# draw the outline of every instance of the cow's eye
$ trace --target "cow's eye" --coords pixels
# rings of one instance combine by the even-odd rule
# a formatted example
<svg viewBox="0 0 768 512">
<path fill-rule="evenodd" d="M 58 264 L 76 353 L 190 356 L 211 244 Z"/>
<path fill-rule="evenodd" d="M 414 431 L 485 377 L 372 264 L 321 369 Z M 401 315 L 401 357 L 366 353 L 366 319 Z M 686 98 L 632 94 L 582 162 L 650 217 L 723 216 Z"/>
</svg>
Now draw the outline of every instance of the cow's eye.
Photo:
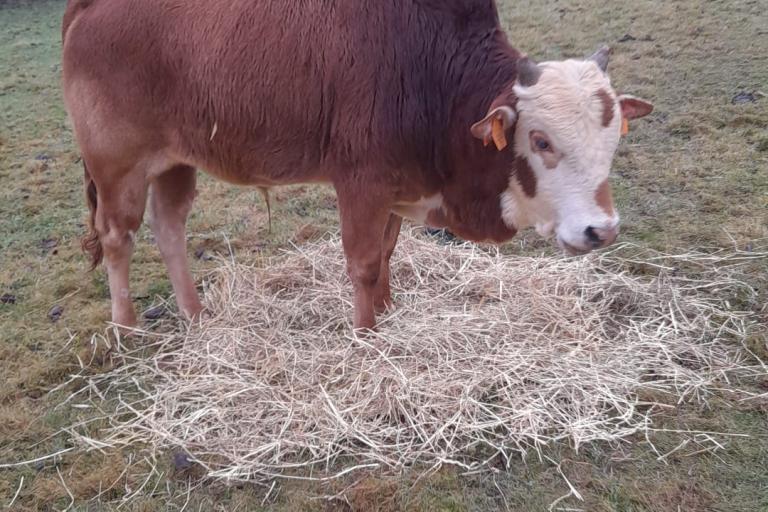
<svg viewBox="0 0 768 512">
<path fill-rule="evenodd" d="M 555 151 L 552 145 L 548 136 L 544 132 L 537 130 L 533 130 L 529 135 L 530 139 L 531 151 L 541 154 L 546 153 L 550 153 L 554 155 Z"/>
</svg>

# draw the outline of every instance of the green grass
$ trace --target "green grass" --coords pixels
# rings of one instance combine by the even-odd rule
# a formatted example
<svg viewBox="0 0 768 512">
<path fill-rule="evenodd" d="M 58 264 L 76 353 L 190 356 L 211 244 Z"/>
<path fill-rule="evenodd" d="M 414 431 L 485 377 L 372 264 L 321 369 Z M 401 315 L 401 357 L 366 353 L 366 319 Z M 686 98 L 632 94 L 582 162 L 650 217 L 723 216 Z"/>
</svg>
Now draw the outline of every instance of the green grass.
<svg viewBox="0 0 768 512">
<path fill-rule="evenodd" d="M 611 73 L 616 88 L 654 101 L 655 114 L 634 124 L 615 161 L 615 196 L 623 218 L 623 239 L 669 251 L 706 247 L 746 247 L 768 237 L 768 96 L 744 105 L 731 105 L 731 97 L 742 91 L 768 91 L 768 12 L 757 2 L 617 0 L 606 4 L 595 0 L 521 3 L 504 0 L 499 6 L 512 43 L 538 59 L 585 55 L 606 41 L 614 47 Z M 87 412 L 54 407 L 67 392 L 48 393 L 98 350 L 91 346 L 91 334 L 103 332 L 109 311 L 104 271 L 89 272 L 78 245 L 85 217 L 78 154 L 62 107 L 59 84 L 60 21 L 64 1 L 0 1 L 0 294 L 15 294 L 16 304 L 0 305 L 0 463 L 33 458 L 68 447 L 69 439 L 58 430 L 87 417 Z M 593 511 L 768 511 L 768 399 L 740 402 L 714 396 L 708 408 L 682 407 L 659 419 L 666 428 L 745 433 L 750 437 L 723 439 L 723 451 L 696 454 L 690 446 L 659 462 L 643 438 L 628 446 L 591 445 L 576 453 L 565 447 L 554 447 L 562 472 L 585 498 L 584 504 L 570 497 L 559 505 Z M 188 498 L 187 510 L 386 511 L 543 510 L 569 490 L 557 468 L 530 457 L 496 473 L 465 477 L 449 468 L 419 479 L 418 469 L 400 477 L 372 474 L 329 484 L 288 483 L 263 507 L 264 489 L 253 486 L 206 485 L 187 495 L 187 475 L 170 475 L 169 460 L 160 461 L 164 476 L 154 478 L 172 497 L 147 497 L 122 508 L 136 511 L 179 510 Z M 227 254 L 231 249 L 240 261 L 252 261 L 292 242 L 300 243 L 337 226 L 334 198 L 327 188 L 294 186 L 275 193 L 273 233 L 268 233 L 265 208 L 257 191 L 239 189 L 203 177 L 200 197 L 190 221 L 190 251 Z M 133 452 L 65 456 L 56 464 L 76 501 L 75 510 L 113 510 L 107 503 L 143 481 L 142 466 L 126 464 L 141 454 Z M 24 485 L 15 506 L 20 510 L 50 510 L 66 508 L 70 500 L 52 460 L 42 465 L 0 470 L 0 508 L 7 504 L 24 476 Z M 133 283 L 138 307 L 145 308 L 171 290 L 156 249 L 144 230 L 135 253 Z M 527 233 L 505 248 L 508 253 L 554 252 L 549 243 Z M 760 312 L 766 302 L 768 263 L 755 264 L 746 278 L 760 290 L 760 302 L 746 305 Z M 658 433 L 651 440 L 660 451 L 673 450 L 681 440 L 675 433 Z M 193 258 L 193 270 L 201 280 L 212 262 Z M 766 354 L 764 331 L 749 341 L 751 349 Z M 318 494 L 336 494 L 347 488 L 348 501 L 312 499 Z M 55 303 L 65 307 L 61 320 L 52 324 L 47 314 Z M 87 501 L 116 480 L 119 484 L 98 503 Z M 637 40 L 617 43 L 627 33 Z M 768 382 L 750 384 L 768 390 Z"/>
</svg>

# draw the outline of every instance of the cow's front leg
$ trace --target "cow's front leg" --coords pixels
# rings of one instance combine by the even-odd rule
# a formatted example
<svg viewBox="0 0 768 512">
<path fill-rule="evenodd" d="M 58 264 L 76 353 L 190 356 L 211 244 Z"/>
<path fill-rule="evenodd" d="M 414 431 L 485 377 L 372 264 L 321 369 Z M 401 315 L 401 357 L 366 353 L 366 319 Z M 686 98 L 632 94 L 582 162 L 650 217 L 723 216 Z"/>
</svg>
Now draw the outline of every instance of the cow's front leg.
<svg viewBox="0 0 768 512">
<path fill-rule="evenodd" d="M 374 297 L 374 306 L 376 313 L 382 313 L 393 306 L 390 287 L 390 260 L 394 252 L 396 246 L 402 223 L 402 217 L 396 214 L 390 214 L 384 233 L 382 241 L 382 249 L 380 271 L 375 290 Z"/>
<path fill-rule="evenodd" d="M 358 193 L 347 192 L 337 189 L 342 231 L 342 241 L 346 257 L 348 273 L 354 288 L 354 329 L 373 329 L 375 325 L 375 299 L 377 284 L 380 276 L 382 263 L 382 242 L 389 218 L 389 205 L 383 206 L 379 198 L 374 198 Z"/>
</svg>

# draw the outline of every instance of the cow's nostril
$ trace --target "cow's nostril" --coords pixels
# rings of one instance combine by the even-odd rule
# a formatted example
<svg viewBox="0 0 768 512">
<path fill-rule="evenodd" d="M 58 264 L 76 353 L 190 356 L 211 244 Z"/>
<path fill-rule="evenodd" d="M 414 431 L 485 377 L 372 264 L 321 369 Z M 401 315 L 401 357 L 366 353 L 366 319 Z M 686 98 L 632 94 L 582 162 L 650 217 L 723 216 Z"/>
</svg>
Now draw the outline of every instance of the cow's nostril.
<svg viewBox="0 0 768 512">
<path fill-rule="evenodd" d="M 588 241 L 592 246 L 596 248 L 601 246 L 603 242 L 602 238 L 600 237 L 598 233 L 594 228 L 590 226 L 590 227 L 586 228 L 585 233 L 585 237 L 586 235 Z"/>
</svg>

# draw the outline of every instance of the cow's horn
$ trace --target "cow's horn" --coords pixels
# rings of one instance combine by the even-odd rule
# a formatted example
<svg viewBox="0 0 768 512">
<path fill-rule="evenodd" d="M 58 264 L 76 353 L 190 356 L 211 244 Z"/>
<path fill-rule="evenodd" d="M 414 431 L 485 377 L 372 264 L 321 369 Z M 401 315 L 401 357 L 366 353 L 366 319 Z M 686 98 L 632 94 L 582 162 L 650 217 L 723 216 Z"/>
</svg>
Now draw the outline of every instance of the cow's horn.
<svg viewBox="0 0 768 512">
<path fill-rule="evenodd" d="M 609 62 L 612 51 L 610 47 L 606 46 L 603 46 L 595 52 L 588 60 L 594 61 L 600 68 L 604 72 L 606 72 L 608 67 Z"/>
<path fill-rule="evenodd" d="M 541 75 L 542 71 L 540 67 L 535 62 L 525 56 L 524 58 L 520 59 L 518 63 L 517 76 L 518 82 L 525 87 L 530 87 L 536 85 Z"/>
</svg>

